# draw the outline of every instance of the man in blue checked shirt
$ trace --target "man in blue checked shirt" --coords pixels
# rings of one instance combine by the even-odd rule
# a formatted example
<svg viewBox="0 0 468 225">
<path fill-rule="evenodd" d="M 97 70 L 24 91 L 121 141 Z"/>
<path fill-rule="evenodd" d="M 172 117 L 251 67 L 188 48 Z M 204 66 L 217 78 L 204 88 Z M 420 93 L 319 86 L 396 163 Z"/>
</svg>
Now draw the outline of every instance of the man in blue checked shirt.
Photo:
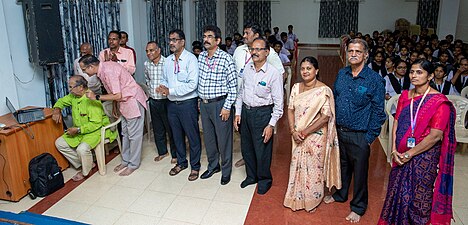
<svg viewBox="0 0 468 225">
<path fill-rule="evenodd" d="M 386 117 L 384 112 L 385 94 L 385 81 L 380 75 L 365 65 L 368 55 L 369 48 L 366 42 L 361 39 L 351 39 L 347 45 L 347 56 L 350 65 L 340 70 L 334 85 L 334 92 L 336 112 L 336 122 L 340 151 L 341 176 L 342 180 L 342 188 L 338 190 L 331 196 L 327 196 L 323 199 L 325 203 L 330 203 L 334 201 L 341 202 L 346 202 L 348 198 L 348 192 L 353 174 L 354 173 L 353 199 L 350 203 L 351 207 L 351 212 L 345 219 L 353 223 L 358 222 L 367 209 L 368 201 L 368 170 L 369 164 L 370 146 L 380 133 L 381 127 Z"/>
<path fill-rule="evenodd" d="M 199 73 L 198 86 L 198 94 L 201 100 L 200 107 L 204 138 L 208 161 L 208 169 L 201 175 L 201 179 L 206 179 L 210 177 L 215 173 L 222 171 L 221 184 L 225 185 L 230 182 L 232 167 L 233 133 L 233 123 L 232 106 L 235 101 L 237 92 L 237 74 L 234 62 L 231 56 L 219 48 L 221 41 L 221 30 L 215 26 L 209 25 L 204 28 L 203 40 L 203 44 L 206 50 L 201 53 L 198 58 Z M 219 165 L 221 156 L 221 166 Z"/>
</svg>

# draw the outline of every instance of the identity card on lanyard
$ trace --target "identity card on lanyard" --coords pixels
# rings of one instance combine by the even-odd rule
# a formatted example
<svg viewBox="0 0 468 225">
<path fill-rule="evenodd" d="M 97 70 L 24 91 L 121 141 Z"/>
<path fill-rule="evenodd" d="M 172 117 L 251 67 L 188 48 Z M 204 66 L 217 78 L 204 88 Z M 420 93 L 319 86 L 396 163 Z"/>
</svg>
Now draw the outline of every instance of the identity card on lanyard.
<svg viewBox="0 0 468 225">
<path fill-rule="evenodd" d="M 245 58 L 245 63 L 243 69 L 242 67 L 239 73 L 239 77 L 243 78 L 241 77 L 243 77 L 244 69 L 247 64 L 251 59 L 252 57 L 250 53 L 246 53 Z"/>
<path fill-rule="evenodd" d="M 411 100 L 410 109 L 411 128 L 411 138 L 410 136 L 407 140 L 407 147 L 410 148 L 414 148 L 416 144 L 416 140 L 414 136 L 415 128 L 418 115 L 420 108 L 426 96 L 429 93 L 430 89 L 430 85 L 427 90 L 425 92 L 423 96 L 418 104 L 418 106 L 414 116 L 413 115 L 414 96 L 414 92 Z"/>
</svg>

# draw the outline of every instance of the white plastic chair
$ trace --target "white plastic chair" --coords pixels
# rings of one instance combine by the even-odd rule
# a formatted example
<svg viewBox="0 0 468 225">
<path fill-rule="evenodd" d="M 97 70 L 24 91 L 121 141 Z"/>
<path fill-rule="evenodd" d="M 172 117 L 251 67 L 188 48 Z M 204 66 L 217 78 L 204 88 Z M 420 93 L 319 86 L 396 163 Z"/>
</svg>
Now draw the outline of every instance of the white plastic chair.
<svg viewBox="0 0 468 225">
<path fill-rule="evenodd" d="M 151 114 L 149 104 L 148 102 L 148 106 L 146 111 L 145 109 L 145 125 L 147 133 L 147 139 L 148 143 L 150 143 L 152 139 L 151 138 L 152 132 L 151 118 Z M 138 83 L 145 93 L 147 97 L 148 95 L 149 97 L 149 89 L 147 85 L 142 83 Z"/>
<path fill-rule="evenodd" d="M 466 116 L 468 109 L 468 99 L 465 97 L 453 95 L 447 95 L 447 98 L 451 101 L 454 106 L 456 110 L 455 131 L 457 142 L 462 143 L 463 143 L 462 150 L 463 153 L 466 148 L 466 144 L 468 143 L 468 129 L 465 128 Z"/>
<path fill-rule="evenodd" d="M 468 98 L 468 86 L 464 88 L 463 88 L 460 95 L 461 97 Z"/>
<path fill-rule="evenodd" d="M 391 154 L 393 145 L 393 130 L 394 118 L 392 114 L 392 108 L 397 106 L 399 97 L 400 97 L 400 94 L 399 94 L 392 96 L 387 102 L 385 108 L 385 110 L 388 116 L 388 136 L 387 153 L 386 151 L 387 158 L 387 162 L 391 163 L 392 158 Z"/>
<path fill-rule="evenodd" d="M 100 175 L 105 175 L 106 173 L 105 155 L 105 144 L 111 143 L 110 142 L 109 138 L 105 138 L 105 133 L 107 129 L 112 129 L 116 131 L 117 129 L 117 125 L 121 122 L 121 118 L 120 116 L 117 120 L 108 125 L 101 128 L 101 140 L 94 150 L 95 152 L 98 168 Z M 113 141 L 117 141 L 118 147 L 120 151 L 122 150 L 120 138 L 119 134 L 117 131 L 117 136 L 115 140 Z"/>
</svg>

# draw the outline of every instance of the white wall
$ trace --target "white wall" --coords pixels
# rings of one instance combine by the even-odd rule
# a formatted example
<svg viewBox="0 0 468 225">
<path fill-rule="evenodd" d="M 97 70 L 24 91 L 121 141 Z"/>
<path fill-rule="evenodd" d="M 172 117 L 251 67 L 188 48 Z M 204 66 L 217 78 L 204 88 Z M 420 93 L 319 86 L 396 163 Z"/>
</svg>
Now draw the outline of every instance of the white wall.
<svg viewBox="0 0 468 225">
<path fill-rule="evenodd" d="M 41 67 L 32 65 L 28 59 L 28 53 L 23 15 L 22 14 L 22 6 L 15 3 L 15 1 L 0 1 L 0 41 L 0 49 L 2 49 L 0 56 L 0 76 L 1 80 L 0 97 L 0 116 L 9 112 L 5 105 L 5 97 L 7 96 L 17 108 L 28 106 L 46 106 L 44 79 L 44 75 Z M 30 83 L 24 84 L 14 78 L 13 73 L 23 82 L 28 82 Z"/>
<path fill-rule="evenodd" d="M 458 18 L 457 28 L 457 32 L 455 36 L 456 39 L 462 39 L 465 43 L 468 42 L 468 1 L 464 0 L 462 0 L 460 1 Z"/>
<path fill-rule="evenodd" d="M 441 0 L 440 3 L 438 22 L 437 29 L 437 33 L 439 37 L 439 39 L 443 39 L 446 35 L 451 34 L 455 36 L 457 31 L 457 23 L 459 10 L 460 0 Z"/>
<path fill-rule="evenodd" d="M 316 0 L 282 0 L 272 3 L 272 27 L 279 26 L 280 32 L 287 31 L 287 26 L 290 24 L 294 25 L 294 30 L 301 43 L 326 44 L 331 44 L 338 43 L 339 39 L 329 38 L 318 38 L 319 19 L 320 11 L 320 1 Z M 394 30 L 394 21 L 400 18 L 404 18 L 412 23 L 416 23 L 417 7 L 417 2 L 408 2 L 405 0 L 369 0 L 361 2 L 359 7 L 358 30 L 364 34 L 368 33 L 370 34 L 375 30 L 381 31 L 385 29 L 389 29 Z"/>
</svg>

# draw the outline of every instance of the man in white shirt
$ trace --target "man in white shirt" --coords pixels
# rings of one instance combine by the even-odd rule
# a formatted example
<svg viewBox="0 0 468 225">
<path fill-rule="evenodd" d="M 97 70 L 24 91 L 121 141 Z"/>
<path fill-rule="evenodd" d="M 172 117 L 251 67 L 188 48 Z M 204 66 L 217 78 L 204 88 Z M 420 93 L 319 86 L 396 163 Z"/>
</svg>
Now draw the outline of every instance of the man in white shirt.
<svg viewBox="0 0 468 225">
<path fill-rule="evenodd" d="M 87 81 L 88 85 L 87 85 L 90 90 L 97 94 L 101 94 L 102 93 L 101 88 L 101 83 L 98 77 L 96 76 L 90 76 L 82 71 L 79 65 L 79 61 L 83 55 L 93 55 L 93 50 L 91 44 L 87 43 L 83 43 L 80 47 L 80 57 L 74 60 L 73 68 L 74 72 L 74 75 L 79 75 L 83 77 Z"/>
</svg>

